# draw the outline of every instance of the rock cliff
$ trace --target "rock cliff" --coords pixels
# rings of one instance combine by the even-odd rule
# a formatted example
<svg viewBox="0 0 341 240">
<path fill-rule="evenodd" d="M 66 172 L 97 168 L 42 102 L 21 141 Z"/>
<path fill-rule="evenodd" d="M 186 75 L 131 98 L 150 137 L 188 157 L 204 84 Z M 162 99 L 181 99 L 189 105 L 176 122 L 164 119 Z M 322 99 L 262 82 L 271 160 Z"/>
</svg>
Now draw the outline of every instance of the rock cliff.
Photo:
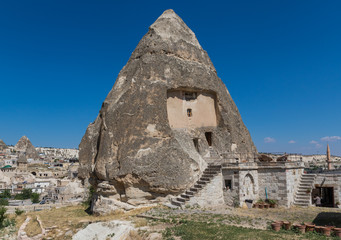
<svg viewBox="0 0 341 240">
<path fill-rule="evenodd" d="M 3 150 L 7 148 L 7 146 L 4 141 L 0 139 L 0 150 Z"/>
<path fill-rule="evenodd" d="M 97 195 L 105 197 L 118 197 L 134 204 L 143 199 L 152 199 L 169 194 L 176 194 L 186 189 L 196 180 L 207 165 L 207 157 L 212 149 L 220 154 L 227 153 L 243 153 L 251 155 L 257 151 L 243 122 L 237 108 L 224 84 L 218 76 L 210 59 L 199 43 L 194 34 L 173 10 L 167 10 L 149 27 L 149 31 L 141 40 L 127 63 L 120 72 L 112 89 L 106 98 L 95 121 L 89 125 L 79 147 L 79 158 L 80 162 L 79 177 L 89 180 L 97 189 Z"/>
<path fill-rule="evenodd" d="M 25 136 L 21 137 L 15 146 L 14 149 L 19 152 L 25 153 L 26 158 L 31 158 L 36 159 L 38 158 L 38 154 L 35 148 L 29 139 Z"/>
</svg>

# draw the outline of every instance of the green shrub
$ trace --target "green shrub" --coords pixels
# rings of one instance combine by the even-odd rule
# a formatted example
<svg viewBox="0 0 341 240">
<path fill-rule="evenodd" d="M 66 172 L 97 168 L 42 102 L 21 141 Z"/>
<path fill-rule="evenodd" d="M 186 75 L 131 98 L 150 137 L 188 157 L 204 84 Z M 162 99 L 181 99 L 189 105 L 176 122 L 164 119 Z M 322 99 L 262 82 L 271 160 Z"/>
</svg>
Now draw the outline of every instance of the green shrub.
<svg viewBox="0 0 341 240">
<path fill-rule="evenodd" d="M 3 198 L 0 198 L 0 206 L 8 206 L 8 200 Z"/>
<path fill-rule="evenodd" d="M 32 203 L 39 203 L 39 199 L 40 195 L 37 193 L 32 193 L 31 196 Z"/>
<path fill-rule="evenodd" d="M 6 218 L 7 220 L 7 216 L 6 213 L 7 209 L 5 207 L 1 206 L 0 209 L 0 228 L 3 228 L 5 224 L 4 225 Z"/>
<path fill-rule="evenodd" d="M 19 208 L 15 208 L 15 213 L 18 217 L 19 216 L 25 212 L 24 210 L 20 210 Z"/>
<path fill-rule="evenodd" d="M 32 189 L 24 189 L 22 192 L 23 199 L 30 199 L 32 194 Z"/>
<path fill-rule="evenodd" d="M 91 207 L 92 199 L 95 192 L 95 188 L 92 186 L 90 186 L 88 190 L 88 195 L 87 199 L 83 202 L 83 205 L 87 207 Z"/>
<path fill-rule="evenodd" d="M 11 198 L 11 195 L 10 190 L 6 189 L 7 190 L 3 190 L 5 191 L 0 194 L 0 198 Z"/>
</svg>

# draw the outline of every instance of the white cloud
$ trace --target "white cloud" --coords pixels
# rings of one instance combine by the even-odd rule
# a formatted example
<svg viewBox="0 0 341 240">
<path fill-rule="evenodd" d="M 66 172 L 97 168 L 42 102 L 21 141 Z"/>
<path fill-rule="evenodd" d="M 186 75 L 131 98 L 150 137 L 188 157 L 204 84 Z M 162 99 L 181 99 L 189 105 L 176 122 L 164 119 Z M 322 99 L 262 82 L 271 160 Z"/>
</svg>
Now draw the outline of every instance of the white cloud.
<svg viewBox="0 0 341 240">
<path fill-rule="evenodd" d="M 291 140 L 287 143 L 291 144 L 295 144 L 297 142 L 295 140 Z"/>
<path fill-rule="evenodd" d="M 315 148 L 320 148 L 323 146 L 318 142 L 313 140 L 308 143 L 315 145 Z"/>
<path fill-rule="evenodd" d="M 265 139 L 264 137 L 264 142 L 267 143 L 272 143 L 277 141 L 275 139 L 270 137 L 266 137 Z"/>
<path fill-rule="evenodd" d="M 328 136 L 321 138 L 321 141 L 325 141 L 330 142 L 341 140 L 341 137 L 339 136 Z"/>
</svg>

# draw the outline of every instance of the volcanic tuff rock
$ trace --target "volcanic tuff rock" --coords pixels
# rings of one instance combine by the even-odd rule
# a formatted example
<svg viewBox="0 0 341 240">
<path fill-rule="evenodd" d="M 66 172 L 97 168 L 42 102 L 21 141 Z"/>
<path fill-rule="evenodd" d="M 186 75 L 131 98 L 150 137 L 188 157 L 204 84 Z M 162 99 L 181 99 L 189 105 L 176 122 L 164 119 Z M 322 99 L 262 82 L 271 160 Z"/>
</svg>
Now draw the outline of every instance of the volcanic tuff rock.
<svg viewBox="0 0 341 240">
<path fill-rule="evenodd" d="M 3 150 L 7 148 L 7 146 L 4 142 L 4 141 L 0 139 L 0 150 Z"/>
<path fill-rule="evenodd" d="M 35 148 L 30 141 L 26 136 L 22 136 L 17 143 L 14 148 L 15 150 L 20 152 L 25 153 L 26 158 L 31 158 L 35 159 L 38 158 L 38 154 Z"/>
<path fill-rule="evenodd" d="M 79 146 L 79 157 L 80 163 L 79 176 L 84 179 L 89 178 L 91 183 L 97 187 L 97 193 L 101 196 L 110 197 L 124 194 L 128 202 L 138 199 L 151 199 L 171 193 L 177 193 L 182 191 L 193 184 L 207 165 L 206 161 L 203 156 L 209 153 L 210 145 L 219 153 L 228 153 L 235 152 L 252 154 L 257 152 L 247 129 L 243 123 L 238 110 L 224 84 L 218 77 L 215 69 L 210 59 L 199 43 L 194 34 L 173 10 L 167 10 L 150 27 L 148 32 L 142 39 L 128 61 L 119 74 L 114 86 L 103 103 L 98 116 L 94 122 L 90 124 Z M 197 120 L 184 127 L 177 127 L 177 118 L 172 115 L 175 110 L 182 117 L 182 108 L 177 109 L 171 104 L 184 100 L 174 95 L 183 93 L 187 94 L 194 99 L 187 99 L 184 104 L 193 104 L 201 99 L 208 102 L 213 102 L 212 108 L 201 112 L 193 109 L 193 114 L 201 114 Z M 191 119 L 192 111 L 187 109 L 187 114 Z M 174 125 L 169 123 L 174 120 Z"/>
</svg>

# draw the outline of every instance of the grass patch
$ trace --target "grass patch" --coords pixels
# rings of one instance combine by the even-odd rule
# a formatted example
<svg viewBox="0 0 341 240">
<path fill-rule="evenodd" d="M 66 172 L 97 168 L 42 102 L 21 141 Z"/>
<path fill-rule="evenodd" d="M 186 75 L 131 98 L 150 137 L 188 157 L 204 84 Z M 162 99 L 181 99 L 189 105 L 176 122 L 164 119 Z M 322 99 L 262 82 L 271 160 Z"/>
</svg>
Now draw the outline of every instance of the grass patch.
<svg viewBox="0 0 341 240">
<path fill-rule="evenodd" d="M 31 219 L 29 223 L 27 225 L 25 229 L 25 231 L 27 234 L 27 236 L 32 237 L 41 233 L 41 228 L 39 223 L 36 218 L 35 219 Z"/>
<path fill-rule="evenodd" d="M 262 230 L 240 227 L 233 226 L 229 226 L 222 224 L 199 222 L 189 221 L 185 223 L 168 228 L 163 232 L 163 238 L 168 240 L 175 239 L 175 237 L 181 237 L 182 240 L 194 240 L 198 239 L 213 240 L 222 240 L 226 239 L 243 240 L 263 240 L 286 239 L 310 239 L 314 240 L 321 239 L 331 239 L 318 234 L 313 233 L 305 234 L 298 234 L 292 231 L 288 231 L 282 230 L 278 232 L 275 232 L 271 230 Z"/>
</svg>

